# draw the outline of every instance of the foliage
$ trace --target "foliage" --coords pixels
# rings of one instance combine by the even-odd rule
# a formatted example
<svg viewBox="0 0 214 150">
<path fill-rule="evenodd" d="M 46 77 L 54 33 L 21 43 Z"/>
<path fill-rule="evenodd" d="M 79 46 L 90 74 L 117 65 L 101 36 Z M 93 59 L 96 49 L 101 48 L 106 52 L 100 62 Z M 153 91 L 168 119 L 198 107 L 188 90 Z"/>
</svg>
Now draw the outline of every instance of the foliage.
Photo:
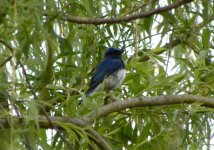
<svg viewBox="0 0 214 150">
<path fill-rule="evenodd" d="M 87 132 L 88 128 L 66 123 L 60 123 L 60 128 L 44 129 L 39 126 L 38 115 L 65 116 L 72 118 L 80 118 L 103 105 L 106 93 L 100 92 L 86 99 L 82 106 L 78 106 L 80 98 L 85 99 L 84 93 L 87 89 L 91 77 L 96 66 L 102 59 L 107 47 L 127 48 L 123 57 L 127 70 L 127 75 L 121 89 L 115 89 L 114 94 L 119 99 L 137 97 L 142 95 L 150 97 L 162 95 L 172 95 L 189 94 L 214 97 L 214 54 L 213 35 L 214 5 L 212 1 L 202 1 L 196 0 L 175 9 L 152 15 L 146 18 L 112 24 L 105 23 L 100 25 L 84 24 L 79 24 L 69 21 L 66 17 L 73 16 L 80 18 L 116 18 L 148 11 L 177 2 L 173 0 L 158 1 L 154 0 L 149 1 L 145 0 L 140 1 L 136 0 L 131 1 L 121 0 L 115 1 L 81 0 L 63 0 L 53 1 L 1 0 L 0 5 L 0 90 L 1 118 L 8 118 L 10 128 L 1 127 L 1 137 L 2 144 L 1 149 L 98 149 L 91 135 Z M 147 107 L 129 109 L 100 118 L 93 123 L 92 128 L 103 137 L 115 150 L 124 149 L 211 149 L 213 142 L 213 109 L 205 108 L 196 103 L 179 105 Z M 20 127 L 16 124 L 11 115 L 20 117 Z M 44 106 L 46 112 L 39 106 Z"/>
</svg>

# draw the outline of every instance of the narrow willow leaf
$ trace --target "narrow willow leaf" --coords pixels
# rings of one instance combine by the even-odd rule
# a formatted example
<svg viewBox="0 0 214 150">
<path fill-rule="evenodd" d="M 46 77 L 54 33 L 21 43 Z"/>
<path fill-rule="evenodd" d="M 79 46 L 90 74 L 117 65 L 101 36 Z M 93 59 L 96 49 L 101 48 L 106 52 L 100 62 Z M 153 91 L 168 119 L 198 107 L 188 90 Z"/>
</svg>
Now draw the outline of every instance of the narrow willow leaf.
<svg viewBox="0 0 214 150">
<path fill-rule="evenodd" d="M 203 30 L 202 40 L 203 42 L 203 46 L 206 51 L 210 46 L 210 43 L 209 38 L 210 40 L 211 31 L 207 28 Z"/>
</svg>

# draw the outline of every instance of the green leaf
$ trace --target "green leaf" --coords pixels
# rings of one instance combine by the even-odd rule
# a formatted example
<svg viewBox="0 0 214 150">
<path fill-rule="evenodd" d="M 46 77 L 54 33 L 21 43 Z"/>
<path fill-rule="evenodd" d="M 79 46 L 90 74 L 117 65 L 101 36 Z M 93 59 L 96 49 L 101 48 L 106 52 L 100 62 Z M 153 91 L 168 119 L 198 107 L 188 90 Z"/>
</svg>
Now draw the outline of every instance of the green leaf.
<svg viewBox="0 0 214 150">
<path fill-rule="evenodd" d="M 203 19 L 205 22 L 208 21 L 209 13 L 208 15 L 209 9 L 209 4 L 210 6 L 209 1 L 202 1 L 203 8 L 202 13 L 203 11 L 202 15 Z"/>
<path fill-rule="evenodd" d="M 143 27 L 149 35 L 151 34 L 151 30 L 153 21 L 153 17 L 149 17 L 149 18 L 144 19 L 143 23 Z"/>
<path fill-rule="evenodd" d="M 176 24 L 177 20 L 175 17 L 175 15 L 169 12 L 165 12 L 160 14 L 164 17 L 164 20 L 165 18 L 167 22 L 171 24 Z"/>
<path fill-rule="evenodd" d="M 210 41 L 211 32 L 208 28 L 204 28 L 206 29 L 203 29 L 202 42 L 203 40 L 203 48 L 206 50 L 208 50 L 210 46 L 210 42 L 209 39 Z"/>
</svg>

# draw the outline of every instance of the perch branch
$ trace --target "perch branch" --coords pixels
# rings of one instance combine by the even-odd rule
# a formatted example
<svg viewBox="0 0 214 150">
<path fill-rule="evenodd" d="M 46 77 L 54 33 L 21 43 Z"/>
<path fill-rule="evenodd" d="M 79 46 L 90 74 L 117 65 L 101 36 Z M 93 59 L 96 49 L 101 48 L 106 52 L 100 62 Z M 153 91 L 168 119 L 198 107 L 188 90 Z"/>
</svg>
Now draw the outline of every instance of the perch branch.
<svg viewBox="0 0 214 150">
<path fill-rule="evenodd" d="M 91 112 L 87 115 L 85 117 L 85 121 L 90 124 L 95 120 L 108 115 L 114 112 L 118 112 L 129 108 L 139 107 L 152 106 L 161 106 L 165 105 L 182 104 L 189 103 L 187 104 L 194 103 L 201 103 L 203 107 L 204 106 L 207 107 L 214 108 L 214 98 L 203 97 L 198 95 L 174 95 L 170 96 L 164 96 L 150 97 L 146 97 L 142 96 L 137 98 L 132 98 L 124 100 L 121 100 L 111 103 Z"/>
<path fill-rule="evenodd" d="M 176 95 L 166 96 L 146 97 L 143 96 L 139 97 L 122 100 L 119 100 L 103 106 L 97 109 L 92 111 L 81 118 L 76 118 L 49 116 L 50 122 L 47 120 L 47 116 L 40 116 L 38 119 L 41 128 L 52 129 L 54 130 L 53 125 L 58 126 L 62 123 L 69 123 L 74 124 L 80 127 L 84 127 L 90 125 L 96 120 L 103 117 L 108 115 L 114 112 L 119 112 L 123 110 L 132 108 L 137 107 L 158 106 L 163 106 L 177 104 L 185 104 L 198 103 L 205 107 L 214 108 L 214 98 L 205 97 L 197 95 L 188 95 L 184 94 L 186 95 Z M 4 126 L 7 125 L 4 118 L 0 118 L 0 124 Z M 51 122 L 52 122 L 52 126 L 50 123 Z M 33 118 L 32 121 L 34 121 Z"/>
<path fill-rule="evenodd" d="M 160 106 L 178 104 L 185 104 L 198 103 L 205 107 L 214 108 L 214 98 L 204 97 L 197 95 L 170 95 L 172 96 L 168 96 L 146 97 L 142 96 L 140 97 L 127 99 L 123 100 L 119 100 L 117 101 L 101 107 L 96 110 L 93 111 L 79 119 L 78 118 L 58 117 L 49 116 L 47 120 L 47 116 L 40 116 L 38 119 L 39 124 L 41 128 L 50 129 L 55 129 L 55 128 L 59 129 L 61 124 L 65 123 L 69 123 L 74 124 L 80 127 L 86 127 L 85 130 L 89 135 L 92 140 L 96 143 L 99 148 L 106 150 L 111 150 L 111 148 L 109 144 L 105 141 L 105 139 L 89 126 L 93 124 L 94 120 L 97 120 L 114 112 L 119 112 L 123 110 L 132 108 L 137 107 L 156 106 Z M 0 118 L 0 126 L 6 127 L 10 128 L 10 123 L 8 122 L 9 118 Z M 21 125 L 19 122 L 19 118 L 15 117 L 14 118 L 14 124 L 17 126 Z M 35 118 L 30 121 L 35 121 Z"/>
</svg>

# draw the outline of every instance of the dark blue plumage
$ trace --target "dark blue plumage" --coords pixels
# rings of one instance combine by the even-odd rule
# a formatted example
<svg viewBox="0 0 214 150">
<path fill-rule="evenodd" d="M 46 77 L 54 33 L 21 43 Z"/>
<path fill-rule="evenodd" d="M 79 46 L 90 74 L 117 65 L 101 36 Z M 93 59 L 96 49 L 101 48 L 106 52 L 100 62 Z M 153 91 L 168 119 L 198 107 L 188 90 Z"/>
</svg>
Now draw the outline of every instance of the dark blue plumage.
<svg viewBox="0 0 214 150">
<path fill-rule="evenodd" d="M 122 61 L 121 56 L 123 52 L 123 50 L 121 50 L 114 48 L 108 48 L 105 54 L 104 60 L 99 64 L 91 80 L 90 86 L 87 92 L 86 91 L 86 96 L 88 96 L 93 93 L 102 90 L 110 90 L 115 88 L 120 85 L 123 81 L 125 77 L 125 73 L 126 74 L 124 62 Z"/>
</svg>

